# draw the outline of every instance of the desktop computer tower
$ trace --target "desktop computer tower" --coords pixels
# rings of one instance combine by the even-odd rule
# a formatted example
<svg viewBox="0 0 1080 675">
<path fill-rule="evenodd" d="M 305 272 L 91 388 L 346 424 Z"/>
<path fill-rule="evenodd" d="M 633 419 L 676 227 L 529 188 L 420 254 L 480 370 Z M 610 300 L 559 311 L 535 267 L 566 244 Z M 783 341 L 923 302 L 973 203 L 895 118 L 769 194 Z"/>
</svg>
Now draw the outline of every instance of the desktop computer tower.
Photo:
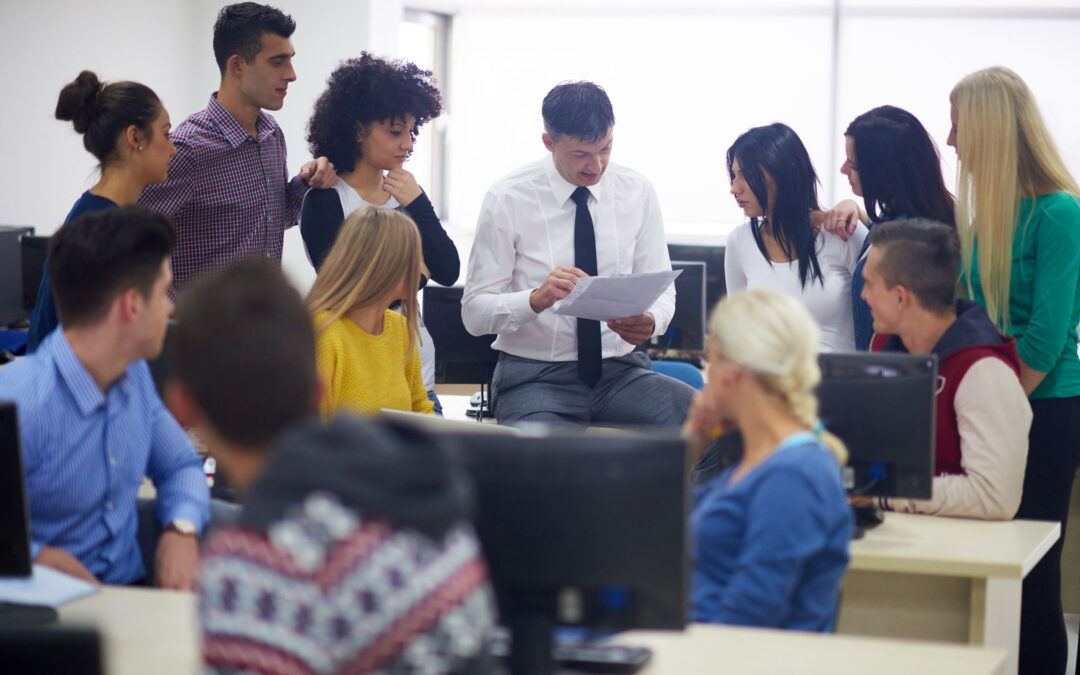
<svg viewBox="0 0 1080 675">
<path fill-rule="evenodd" d="M 21 242 L 24 236 L 34 235 L 34 228 L 27 226 L 0 226 L 0 329 L 29 318 L 29 313 L 24 306 Z"/>
</svg>

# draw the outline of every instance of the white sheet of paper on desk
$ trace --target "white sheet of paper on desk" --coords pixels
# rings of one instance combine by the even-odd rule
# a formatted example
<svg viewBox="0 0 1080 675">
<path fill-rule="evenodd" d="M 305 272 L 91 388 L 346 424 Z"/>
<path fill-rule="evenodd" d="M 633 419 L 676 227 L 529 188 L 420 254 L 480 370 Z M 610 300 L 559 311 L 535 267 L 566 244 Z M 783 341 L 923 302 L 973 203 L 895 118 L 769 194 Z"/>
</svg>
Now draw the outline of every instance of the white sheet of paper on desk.
<svg viewBox="0 0 1080 675">
<path fill-rule="evenodd" d="M 603 321 L 640 315 L 649 309 L 683 270 L 612 276 L 600 276 L 580 278 L 569 296 L 555 303 L 552 308 L 556 314 L 586 319 Z"/>
<path fill-rule="evenodd" d="M 45 606 L 55 608 L 98 591 L 99 587 L 42 565 L 34 564 L 32 577 L 0 577 L 0 602 Z"/>
</svg>

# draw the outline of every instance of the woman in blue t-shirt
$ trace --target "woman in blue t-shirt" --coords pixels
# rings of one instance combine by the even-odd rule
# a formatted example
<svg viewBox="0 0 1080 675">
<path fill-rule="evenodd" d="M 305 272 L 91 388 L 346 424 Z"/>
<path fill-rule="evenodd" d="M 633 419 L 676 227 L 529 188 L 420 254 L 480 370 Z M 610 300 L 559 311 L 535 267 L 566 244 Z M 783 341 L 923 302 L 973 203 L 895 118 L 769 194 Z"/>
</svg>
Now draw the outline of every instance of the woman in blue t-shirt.
<svg viewBox="0 0 1080 675">
<path fill-rule="evenodd" d="M 92 71 L 82 71 L 76 79 L 61 90 L 55 112 L 56 119 L 72 122 L 76 132 L 82 135 L 84 147 L 99 160 L 101 175 L 96 184 L 82 194 L 65 218 L 66 224 L 85 212 L 105 210 L 115 206 L 135 204 L 146 186 L 166 181 L 170 159 L 177 151 L 169 139 L 170 121 L 168 113 L 155 93 L 147 86 L 133 82 L 102 83 Z M 46 262 L 30 322 L 26 352 L 33 352 L 60 322 L 52 296 L 48 266 Z"/>
<path fill-rule="evenodd" d="M 819 631 L 833 630 L 841 580 L 846 567 L 853 520 L 842 483 L 840 466 L 846 459 L 846 449 L 838 439 L 820 429 L 813 390 L 821 378 L 817 360 L 818 328 L 806 309 L 795 299 L 767 289 L 748 289 L 728 296 L 716 306 L 710 321 L 707 386 L 694 400 L 684 431 L 695 441 L 702 442 L 724 422 L 739 429 L 745 446 L 740 462 L 697 490 L 691 523 L 693 538 L 692 616 L 695 621 Z"/>
</svg>

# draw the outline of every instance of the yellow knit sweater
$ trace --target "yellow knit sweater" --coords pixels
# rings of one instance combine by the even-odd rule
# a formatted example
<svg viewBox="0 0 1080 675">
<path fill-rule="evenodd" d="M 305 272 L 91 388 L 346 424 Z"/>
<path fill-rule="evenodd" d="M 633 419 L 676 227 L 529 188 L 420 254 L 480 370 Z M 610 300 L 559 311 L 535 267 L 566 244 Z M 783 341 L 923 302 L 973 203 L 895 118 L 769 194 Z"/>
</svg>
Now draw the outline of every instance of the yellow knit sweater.
<svg viewBox="0 0 1080 675">
<path fill-rule="evenodd" d="M 419 349 L 415 348 L 407 363 L 402 364 L 410 346 L 406 318 L 394 310 L 386 310 L 383 333 L 376 335 L 369 334 L 347 317 L 337 319 L 316 337 L 316 362 L 318 371 L 326 388 L 321 408 L 324 419 L 341 410 L 376 416 L 381 408 L 433 413 L 434 405 L 428 398 L 422 379 Z M 316 330 L 325 322 L 328 312 L 318 312 L 314 318 Z"/>
</svg>

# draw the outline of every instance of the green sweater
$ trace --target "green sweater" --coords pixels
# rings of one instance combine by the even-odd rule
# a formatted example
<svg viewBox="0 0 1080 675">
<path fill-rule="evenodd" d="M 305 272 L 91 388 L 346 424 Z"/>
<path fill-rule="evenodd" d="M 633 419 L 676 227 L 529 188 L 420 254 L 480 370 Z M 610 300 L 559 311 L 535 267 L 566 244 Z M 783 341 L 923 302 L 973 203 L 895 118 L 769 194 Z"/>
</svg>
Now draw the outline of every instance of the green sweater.
<svg viewBox="0 0 1080 675">
<path fill-rule="evenodd" d="M 1068 193 L 1055 193 L 1021 200 L 1019 223 L 1013 240 L 1009 303 L 1010 323 L 1006 332 L 1016 338 L 1020 358 L 1028 367 L 1048 374 L 1031 395 L 1032 399 L 1080 396 L 1080 359 L 1078 355 L 1077 325 L 1080 321 L 1080 200 Z M 985 306 L 978 266 L 976 241 L 971 272 L 974 300 Z"/>
</svg>

